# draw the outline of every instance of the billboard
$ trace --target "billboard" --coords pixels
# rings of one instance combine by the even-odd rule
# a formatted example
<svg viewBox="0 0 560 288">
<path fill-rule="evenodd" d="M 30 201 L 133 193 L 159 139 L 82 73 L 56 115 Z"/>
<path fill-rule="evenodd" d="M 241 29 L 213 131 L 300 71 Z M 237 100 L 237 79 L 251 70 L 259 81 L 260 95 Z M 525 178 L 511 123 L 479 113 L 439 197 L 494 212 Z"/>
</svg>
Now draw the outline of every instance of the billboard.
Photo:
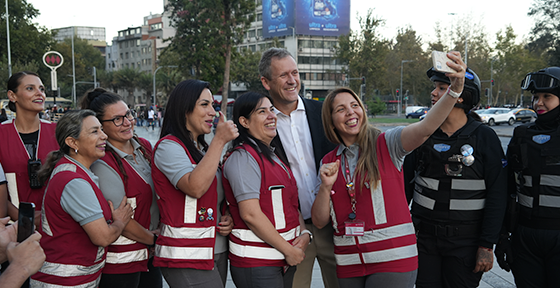
<svg viewBox="0 0 560 288">
<path fill-rule="evenodd" d="M 297 17 L 296 26 L 296 33 L 304 35 L 333 36 L 338 36 L 349 33 L 350 29 L 350 1 L 346 0 L 298 0 L 296 6 L 296 13 Z"/>
<path fill-rule="evenodd" d="M 262 0 L 263 34 L 264 38 L 270 38 L 280 36 L 292 35 L 294 27 L 295 27 L 294 22 L 295 17 L 294 0 Z"/>
<path fill-rule="evenodd" d="M 295 34 L 304 35 L 331 36 L 338 36 L 349 33 L 350 29 L 350 0 L 262 0 L 263 36 L 266 38 L 291 35 L 295 26 Z"/>
</svg>

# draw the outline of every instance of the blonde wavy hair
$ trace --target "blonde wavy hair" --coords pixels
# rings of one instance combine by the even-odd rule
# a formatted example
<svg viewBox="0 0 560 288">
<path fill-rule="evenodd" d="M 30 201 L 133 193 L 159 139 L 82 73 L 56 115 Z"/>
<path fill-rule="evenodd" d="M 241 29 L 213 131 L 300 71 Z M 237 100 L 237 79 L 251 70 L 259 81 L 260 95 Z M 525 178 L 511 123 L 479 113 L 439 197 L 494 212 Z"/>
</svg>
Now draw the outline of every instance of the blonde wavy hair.
<svg viewBox="0 0 560 288">
<path fill-rule="evenodd" d="M 361 175 L 360 184 L 360 188 L 365 182 L 369 181 L 372 187 L 376 188 L 380 179 L 380 175 L 376 147 L 376 143 L 381 131 L 368 123 L 365 106 L 356 93 L 349 88 L 341 87 L 330 92 L 326 97 L 323 103 L 322 110 L 322 121 L 327 139 L 333 143 L 338 144 L 342 144 L 343 142 L 332 121 L 333 108 L 333 103 L 336 96 L 342 93 L 349 93 L 355 98 L 364 113 L 364 121 L 361 121 L 357 139 L 357 143 L 359 147 L 360 152 L 354 175 Z"/>
</svg>

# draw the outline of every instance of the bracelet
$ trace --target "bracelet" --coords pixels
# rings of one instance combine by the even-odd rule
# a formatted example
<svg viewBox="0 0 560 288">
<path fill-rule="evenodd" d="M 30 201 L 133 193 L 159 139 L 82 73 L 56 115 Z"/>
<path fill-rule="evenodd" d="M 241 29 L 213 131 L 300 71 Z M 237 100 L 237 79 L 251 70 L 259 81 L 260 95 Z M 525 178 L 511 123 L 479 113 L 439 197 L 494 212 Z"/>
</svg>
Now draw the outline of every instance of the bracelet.
<svg viewBox="0 0 560 288">
<path fill-rule="evenodd" d="M 448 95 L 456 99 L 460 97 L 461 93 L 458 93 L 452 90 L 451 90 L 450 86 L 449 86 L 446 92 Z"/>
<path fill-rule="evenodd" d="M 485 247 L 481 246 L 478 247 L 486 250 L 490 252 L 494 251 L 490 248 Z"/>
<path fill-rule="evenodd" d="M 300 236 L 302 236 L 304 234 L 308 234 L 310 238 L 309 244 L 310 243 L 313 241 L 313 237 L 312 233 L 308 230 L 306 230 L 308 229 L 304 230 L 300 232 Z"/>
</svg>

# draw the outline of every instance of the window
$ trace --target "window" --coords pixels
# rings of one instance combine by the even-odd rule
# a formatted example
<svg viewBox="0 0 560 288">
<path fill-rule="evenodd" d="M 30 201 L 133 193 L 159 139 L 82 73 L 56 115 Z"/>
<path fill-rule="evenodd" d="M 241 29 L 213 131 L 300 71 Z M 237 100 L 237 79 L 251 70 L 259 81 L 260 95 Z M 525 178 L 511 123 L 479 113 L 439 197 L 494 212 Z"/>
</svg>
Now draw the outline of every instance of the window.
<svg viewBox="0 0 560 288">
<path fill-rule="evenodd" d="M 249 30 L 248 33 L 248 38 L 254 38 L 256 35 L 256 31 L 254 30 Z"/>
<path fill-rule="evenodd" d="M 123 59 L 123 53 L 120 53 L 120 58 Z"/>
<path fill-rule="evenodd" d="M 140 41 L 142 40 L 139 39 L 137 40 L 136 41 L 136 45 L 137 47 L 140 46 Z"/>
<path fill-rule="evenodd" d="M 262 21 L 262 13 L 257 13 L 256 16 L 256 21 Z"/>
<path fill-rule="evenodd" d="M 129 58 L 129 54 L 127 51 L 125 54 L 125 59 L 128 59 Z"/>
<path fill-rule="evenodd" d="M 131 58 L 134 58 L 135 56 L 135 52 L 131 52 Z"/>
<path fill-rule="evenodd" d="M 260 28 L 256 30 L 256 34 L 258 37 L 262 37 L 263 36 L 262 29 L 261 30 Z"/>
<path fill-rule="evenodd" d="M 122 46 L 122 42 L 119 43 L 119 48 L 122 49 L 123 47 Z"/>
<path fill-rule="evenodd" d="M 258 44 L 259 51 L 262 51 L 266 50 L 266 44 Z"/>
<path fill-rule="evenodd" d="M 131 68 L 135 68 L 135 63 L 131 63 Z"/>
<path fill-rule="evenodd" d="M 128 48 L 128 41 L 123 42 L 125 43 L 125 48 Z"/>
<path fill-rule="evenodd" d="M 253 52 L 256 52 L 256 45 L 249 45 L 249 49 Z"/>
</svg>

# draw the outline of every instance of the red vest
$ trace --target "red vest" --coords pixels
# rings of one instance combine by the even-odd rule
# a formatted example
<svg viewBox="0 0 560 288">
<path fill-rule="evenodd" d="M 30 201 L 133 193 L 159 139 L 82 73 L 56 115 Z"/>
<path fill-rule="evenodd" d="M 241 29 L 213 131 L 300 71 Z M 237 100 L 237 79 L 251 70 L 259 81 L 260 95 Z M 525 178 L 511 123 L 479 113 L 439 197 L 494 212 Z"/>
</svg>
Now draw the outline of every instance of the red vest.
<svg viewBox="0 0 560 288">
<path fill-rule="evenodd" d="M 107 153 L 101 160 L 105 161 L 112 168 L 121 176 L 125 189 L 127 200 L 135 210 L 133 218 L 144 228 L 149 229 L 151 217 L 150 212 L 150 208 L 152 201 L 152 188 L 126 160 L 121 159 L 122 165 L 128 177 L 125 183 L 123 174 L 122 176 L 114 155 L 110 153 Z M 106 264 L 103 270 L 103 274 L 123 274 L 148 271 L 147 267 L 148 259 L 148 250 L 146 245 L 139 243 L 122 235 L 108 247 L 107 259 Z M 149 142 L 143 138 L 139 138 L 142 145 L 151 153 L 151 146 Z"/>
<path fill-rule="evenodd" d="M 29 156 L 21 139 L 19 134 L 16 129 L 14 123 L 15 120 L 9 120 L 0 124 L 0 162 L 5 172 L 8 183 L 8 188 L 11 202 L 17 207 L 20 202 L 33 202 L 36 206 L 36 211 L 41 209 L 45 186 L 38 189 L 31 189 L 29 184 L 28 165 Z M 45 120 L 40 120 L 40 131 L 37 146 L 37 157 L 43 164 L 46 159 L 49 152 L 59 149 L 55 135 L 56 124 Z"/>
<path fill-rule="evenodd" d="M 391 159 L 385 140 L 385 135 L 383 132 L 378 139 L 376 145 L 380 176 L 380 180 L 376 188 L 368 183 L 360 186 L 361 181 L 359 175 L 355 181 L 356 187 L 360 189 L 356 194 L 356 219 L 365 222 L 364 236 L 345 236 L 345 222 L 349 221 L 349 215 L 352 211 L 351 201 L 346 188 L 346 181 L 343 173 L 343 169 L 339 169 L 338 177 L 332 188 L 335 192 L 331 197 L 331 215 L 334 231 L 335 256 L 337 263 L 337 276 L 340 278 L 359 277 L 381 272 L 409 272 L 418 268 L 416 241 L 415 232 L 404 192 L 404 182 L 402 172 L 395 167 Z M 341 166 L 345 167 L 340 156 L 336 156 L 338 148 L 325 155 L 322 163 L 330 163 L 341 159 Z"/>
<path fill-rule="evenodd" d="M 190 268 L 202 270 L 212 270 L 214 266 L 214 249 L 216 233 L 217 213 L 217 181 L 215 177 L 207 192 L 199 199 L 191 197 L 176 188 L 152 161 L 152 176 L 158 200 L 158 206 L 160 211 L 161 233 L 156 243 L 155 254 L 153 264 L 157 267 L 182 268 Z M 184 144 L 176 136 L 168 135 L 158 141 L 154 149 L 156 151 L 160 143 L 166 139 L 179 143 L 193 164 L 195 163 Z M 209 214 L 209 209 L 213 209 L 212 218 Z"/>
<path fill-rule="evenodd" d="M 269 161 L 260 157 L 258 152 L 248 145 L 242 145 L 236 149 L 246 149 L 257 162 L 261 171 L 261 183 L 259 203 L 262 211 L 283 238 L 290 243 L 300 234 L 300 229 L 298 203 L 298 193 L 296 181 L 290 169 Z M 252 232 L 241 217 L 238 205 L 228 180 L 223 177 L 223 183 L 225 194 L 234 223 L 234 227 L 230 235 L 229 248 L 231 265 L 238 267 L 283 266 L 287 265 L 283 254 L 262 240 Z"/>
<path fill-rule="evenodd" d="M 93 244 L 85 230 L 62 208 L 60 203 L 63 190 L 67 183 L 74 179 L 79 178 L 86 180 L 93 188 L 103 212 L 105 220 L 111 220 L 111 210 L 101 191 L 82 167 L 76 164 L 66 156 L 57 162 L 52 174 L 45 194 L 42 212 L 40 232 L 42 236 L 40 243 L 46 255 L 46 259 L 41 269 L 32 278 L 31 287 L 50 287 L 49 285 L 73 286 L 84 285 L 83 287 L 97 287 L 105 261 L 107 249 Z"/>
</svg>

